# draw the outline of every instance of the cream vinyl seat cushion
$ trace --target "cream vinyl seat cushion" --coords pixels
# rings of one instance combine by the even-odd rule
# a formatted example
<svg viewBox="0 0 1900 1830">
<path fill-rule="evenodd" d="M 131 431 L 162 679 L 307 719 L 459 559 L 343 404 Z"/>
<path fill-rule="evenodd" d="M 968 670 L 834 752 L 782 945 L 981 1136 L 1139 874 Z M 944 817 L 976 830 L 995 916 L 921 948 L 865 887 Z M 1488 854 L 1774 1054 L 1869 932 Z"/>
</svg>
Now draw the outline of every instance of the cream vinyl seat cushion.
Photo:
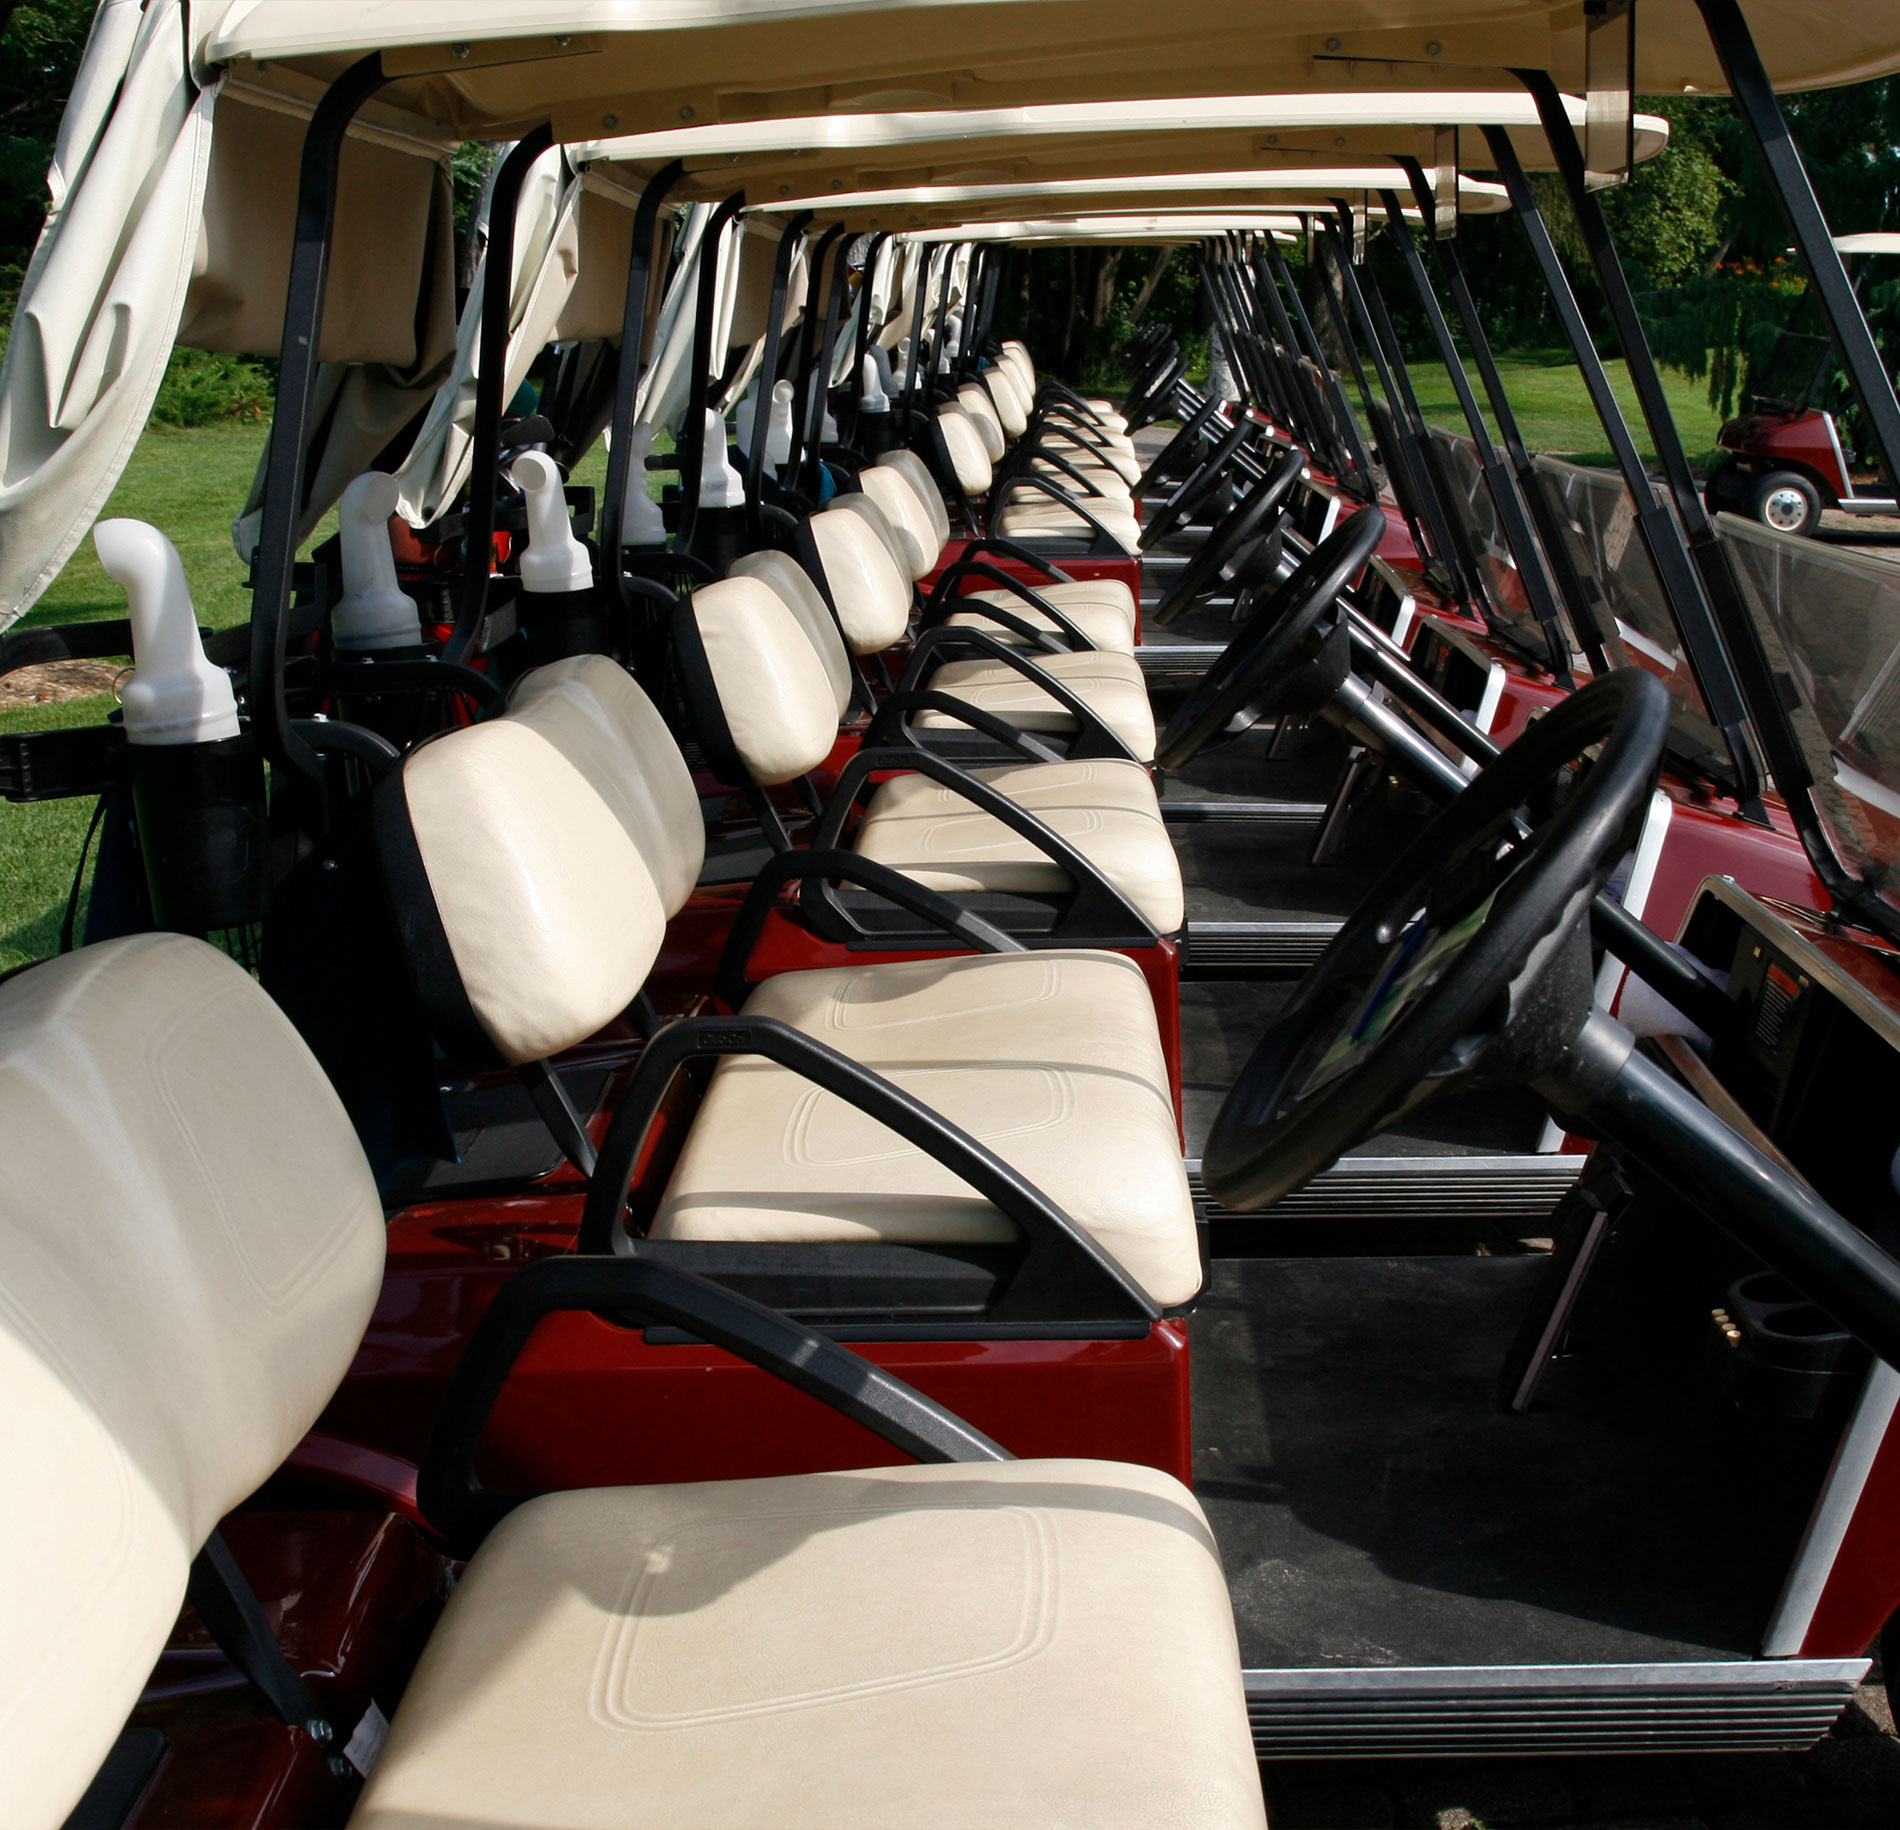
<svg viewBox="0 0 1900 1830">
<path fill-rule="evenodd" d="M 407 1690 L 352 1830 L 416 1830 L 451 1825 L 536 1830 L 1036 1830 L 1059 1824 L 1102 1830 L 1265 1830 L 1227 1591 L 1204 1515 L 1185 1487 L 1149 1468 L 1084 1460 L 917 1466 L 641 1489 L 594 1489 L 536 1498 L 498 1525 L 461 1580 Z"/>
<path fill-rule="evenodd" d="M 1067 840 L 1130 898 L 1159 934 L 1176 933 L 1184 919 L 1184 887 L 1179 862 L 1161 815 L 1151 778 L 1141 765 L 1124 759 L 1100 758 L 1050 765 L 1012 765 L 971 771 Z M 942 891 L 1062 894 L 1074 887 L 1060 867 L 992 815 L 928 776 L 906 774 L 878 787 L 853 838 L 855 851 Z"/>
<path fill-rule="evenodd" d="M 1032 656 L 1034 667 L 1069 686 L 1142 763 L 1152 761 L 1157 743 L 1154 716 L 1142 669 L 1131 653 L 1076 651 Z M 928 686 L 1002 717 L 1022 730 L 1071 734 L 1077 723 L 1070 711 L 1006 661 L 985 658 L 947 661 L 929 677 Z M 919 712 L 914 721 L 920 727 L 951 728 L 958 722 L 951 713 L 932 709 Z"/>
<path fill-rule="evenodd" d="M 267 1479 L 316 1420 L 352 1361 L 381 1287 L 385 1250 L 381 1201 L 352 1127 L 327 1078 L 278 1007 L 235 961 L 197 939 L 149 933 L 95 945 L 37 964 L 0 987 L 0 1145 L 7 1168 L 0 1208 L 0 1443 L 8 1478 L 0 1530 L 0 1765 L 7 1830 L 58 1830 L 90 1782 L 151 1673 L 185 1599 L 189 1565 L 219 1521 Z"/>
<path fill-rule="evenodd" d="M 1007 538 L 1019 539 L 1031 544 L 1056 539 L 1094 543 L 1099 538 L 1096 526 L 1063 504 L 1039 491 L 1021 490 L 1014 493 L 995 523 L 996 531 Z M 1089 514 L 1101 523 L 1109 538 L 1127 554 L 1139 551 L 1140 527 L 1130 502 L 1090 497 L 1086 504 Z"/>
<path fill-rule="evenodd" d="M 894 471 L 909 484 L 914 497 L 928 518 L 934 533 L 936 549 L 940 552 L 951 536 L 951 522 L 942 494 L 928 467 L 916 452 L 901 448 L 883 454 L 872 469 Z"/>
<path fill-rule="evenodd" d="M 903 471 L 881 463 L 868 466 L 858 476 L 859 493 L 878 508 L 905 550 L 909 575 L 913 581 L 920 580 L 936 569 L 949 528 L 946 517 L 941 534 L 927 503 L 919 497 L 914 483 Z"/>
<path fill-rule="evenodd" d="M 1098 650 L 1131 654 L 1136 646 L 1137 616 L 1132 593 L 1120 579 L 1030 582 L 1030 587 L 1061 611 Z M 1005 589 L 969 593 L 975 601 L 997 605 L 1032 627 L 1067 636 L 1054 620 L 1033 604 Z M 985 628 L 1012 647 L 1028 646 L 1024 638 L 1006 626 L 967 610 L 959 610 L 946 619 L 951 625 Z"/>
<path fill-rule="evenodd" d="M 802 619 L 773 593 L 807 581 L 783 554 L 738 562 L 732 577 L 696 591 L 692 600 L 695 621 L 737 760 L 755 782 L 771 786 L 816 768 L 832 753 L 846 696 L 839 680 L 843 650 L 835 625 L 811 615 Z M 1167 932 L 1181 923 L 1179 866 L 1166 838 L 1152 781 L 1140 765 L 1122 758 L 1106 769 L 1070 763 L 1026 764 L 980 772 L 1002 793 L 1053 825 L 1105 869 L 1112 881 Z M 916 854 L 925 868 L 943 872 L 943 851 L 954 828 L 960 887 L 974 890 L 1023 888 L 1060 895 L 1072 885 L 1052 862 L 1039 872 L 1030 861 L 1034 849 L 997 819 L 952 796 L 963 818 L 956 822 L 939 809 L 935 855 Z M 871 810 L 909 807 L 901 843 L 909 856 L 922 841 L 914 815 L 925 802 L 902 799 L 930 778 L 901 776 L 875 790 Z M 1111 662 L 1140 671 L 1130 657 L 1077 653 L 1042 657 L 1064 663 Z M 1068 715 L 1030 682 L 1023 681 L 1025 702 L 1045 701 L 1057 718 Z M 1151 714 L 1144 729 L 1131 733 L 1153 753 L 1154 731 Z M 985 877 L 985 856 L 995 861 L 997 880 Z M 880 859 L 905 870 L 900 856 Z"/>
<path fill-rule="evenodd" d="M 743 1014 L 779 1019 L 879 1071 L 979 1139 L 1048 1194 L 1162 1305 L 1187 1302 L 1202 1284 L 1195 1222 L 1152 999 L 1138 966 L 1120 953 L 1051 950 L 785 973 L 755 987 Z M 784 1068 L 753 1056 L 719 1062 L 650 1230 L 659 1238 L 1008 1244 L 1015 1225 L 953 1173 L 856 1109 Z"/>
</svg>

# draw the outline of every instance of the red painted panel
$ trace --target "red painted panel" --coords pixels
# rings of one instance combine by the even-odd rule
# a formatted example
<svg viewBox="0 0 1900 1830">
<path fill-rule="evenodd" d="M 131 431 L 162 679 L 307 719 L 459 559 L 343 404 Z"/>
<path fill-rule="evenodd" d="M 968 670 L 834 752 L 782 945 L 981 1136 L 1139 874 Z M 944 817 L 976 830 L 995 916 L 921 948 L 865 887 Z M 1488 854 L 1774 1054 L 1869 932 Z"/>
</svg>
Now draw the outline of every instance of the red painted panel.
<svg viewBox="0 0 1900 1830">
<path fill-rule="evenodd" d="M 518 1367 L 490 1434 L 513 1479 L 553 1486 L 696 1479 L 867 1465 L 895 1457 L 866 1432 L 715 1348 L 650 1343 L 643 1334 L 583 1315 L 543 1323 Z M 505 1277 L 522 1262 L 574 1249 L 582 1198 L 549 1194 L 404 1209 L 389 1222 L 389 1265 L 376 1311 L 350 1373 L 317 1426 L 323 1437 L 412 1462 L 420 1459 L 443 1391 L 466 1341 Z M 879 1342 L 853 1346 L 1025 1455 L 1083 1455 L 1142 1461 L 1189 1478 L 1188 1351 L 1184 1326 L 1170 1320 L 1135 1340 Z"/>
<path fill-rule="evenodd" d="M 390 1713 L 437 1612 L 447 1564 L 410 1525 L 379 1512 L 243 1512 L 223 1521 L 222 1534 L 260 1599 L 289 1660 L 308 1682 L 316 1701 L 345 1743 L 373 1697 Z M 346 1818 L 353 1789 L 332 1774 L 324 1751 L 310 1737 L 279 1722 L 221 1654 L 187 1606 L 130 1722 L 163 1731 L 170 1745 L 153 1783 L 130 1821 L 131 1830 L 263 1830 L 267 1826 L 335 1824 Z"/>
<path fill-rule="evenodd" d="M 1855 1657 L 1865 1653 L 1888 1619 L 1900 1608 L 1900 1428 L 1890 1424 L 1820 1597 L 1800 1652 L 1807 1657 Z"/>
</svg>

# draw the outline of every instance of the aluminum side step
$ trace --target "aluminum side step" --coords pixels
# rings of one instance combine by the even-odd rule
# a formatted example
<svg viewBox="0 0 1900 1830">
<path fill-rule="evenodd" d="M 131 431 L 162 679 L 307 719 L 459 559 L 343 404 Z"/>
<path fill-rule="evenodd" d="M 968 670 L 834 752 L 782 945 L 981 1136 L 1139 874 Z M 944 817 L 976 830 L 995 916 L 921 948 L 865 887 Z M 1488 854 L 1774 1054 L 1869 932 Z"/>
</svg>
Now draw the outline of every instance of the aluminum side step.
<svg viewBox="0 0 1900 1830">
<path fill-rule="evenodd" d="M 1195 643 L 1142 643 L 1134 648 L 1133 653 L 1144 676 L 1157 675 L 1189 675 L 1197 677 L 1204 675 L 1224 650 L 1220 645 Z"/>
<path fill-rule="evenodd" d="M 1651 1665 L 1250 1669 L 1243 1674 L 1254 1743 L 1261 1757 L 1315 1759 L 1794 1750 L 1810 1747 L 1838 1719 L 1870 1665 L 1867 1659 L 1780 1659 Z"/>
<path fill-rule="evenodd" d="M 1325 803 L 1241 799 L 1206 801 L 1164 799 L 1158 803 L 1165 823 L 1196 824 L 1233 822 L 1278 825 L 1316 825 L 1328 811 Z"/>
<path fill-rule="evenodd" d="M 1203 1185 L 1199 1158 L 1188 1158 L 1186 1166 L 1197 1213 L 1202 1220 L 1382 1221 L 1451 1218 L 1476 1219 L 1522 1228 L 1519 1236 L 1531 1236 L 1544 1226 L 1585 1165 L 1584 1155 L 1551 1153 L 1499 1156 L 1346 1157 L 1276 1203 L 1262 1216 L 1241 1215 L 1208 1196 Z"/>
<path fill-rule="evenodd" d="M 1331 919 L 1244 922 L 1188 921 L 1182 934 L 1181 969 L 1184 975 L 1200 977 L 1229 977 L 1253 972 L 1278 973 L 1306 971 L 1319 957 L 1343 924 Z"/>
</svg>

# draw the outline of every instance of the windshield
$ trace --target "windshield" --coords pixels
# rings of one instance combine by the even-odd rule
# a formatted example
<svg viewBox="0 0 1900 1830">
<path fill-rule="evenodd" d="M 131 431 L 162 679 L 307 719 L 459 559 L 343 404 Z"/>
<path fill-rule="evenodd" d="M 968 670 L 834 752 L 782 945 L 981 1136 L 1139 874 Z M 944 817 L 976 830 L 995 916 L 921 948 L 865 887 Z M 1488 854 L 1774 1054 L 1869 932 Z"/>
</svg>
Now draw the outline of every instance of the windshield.
<svg viewBox="0 0 1900 1830">
<path fill-rule="evenodd" d="M 1573 667 L 1578 657 L 1567 628 L 1560 634 L 1566 650 L 1552 657 L 1550 640 L 1532 613 L 1515 558 L 1482 467 L 1476 444 L 1470 437 L 1445 428 L 1429 425 L 1426 432 L 1437 454 L 1439 469 L 1451 489 L 1450 511 L 1460 517 L 1484 577 L 1487 593 L 1498 617 L 1520 637 L 1528 652 L 1540 661 L 1553 659 Z"/>
<path fill-rule="evenodd" d="M 1665 592 L 1637 527 L 1633 504 L 1620 474 L 1577 465 L 1545 454 L 1533 458 L 1534 485 L 1543 490 L 1551 519 L 1569 543 L 1571 562 L 1594 603 L 1607 652 L 1614 666 L 1637 665 L 1662 679 L 1672 697 L 1671 752 L 1722 781 L 1732 780 L 1733 769 L 1724 738 L 1710 717 L 1682 645 Z"/>
<path fill-rule="evenodd" d="M 1777 674 L 1792 683 L 1799 700 L 1789 718 L 1815 780 L 1815 807 L 1838 856 L 1888 901 L 1900 907 L 1900 882 L 1893 869 L 1900 856 L 1900 564 L 1771 530 L 1728 513 L 1715 522 L 1732 558 L 1742 593 Z"/>
<path fill-rule="evenodd" d="M 1782 331 L 1765 363 L 1750 377 L 1752 397 L 1757 406 L 1802 411 L 1808 406 L 1832 354 L 1832 346 L 1825 336 Z"/>
</svg>

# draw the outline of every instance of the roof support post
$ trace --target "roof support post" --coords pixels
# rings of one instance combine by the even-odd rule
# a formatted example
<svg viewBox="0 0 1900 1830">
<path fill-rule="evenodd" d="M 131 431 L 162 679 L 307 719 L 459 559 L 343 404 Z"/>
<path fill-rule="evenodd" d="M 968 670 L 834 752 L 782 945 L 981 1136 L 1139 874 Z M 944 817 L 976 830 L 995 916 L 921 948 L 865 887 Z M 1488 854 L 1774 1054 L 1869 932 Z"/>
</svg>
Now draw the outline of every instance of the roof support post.
<svg viewBox="0 0 1900 1830">
<path fill-rule="evenodd" d="M 1561 686 L 1574 686 L 1569 667 L 1569 649 L 1555 595 L 1545 571 L 1511 475 L 1498 455 L 1444 314 L 1396 195 L 1391 191 L 1381 192 L 1389 223 L 1419 297 L 1478 454 L 1480 468 L 1534 615 L 1546 638 L 1549 671 Z M 1423 209 L 1431 194 L 1416 160 L 1402 160 Z M 1481 555 L 1469 555 L 1475 571 L 1482 564 Z M 1435 253 L 1449 245 L 1434 243 Z"/>
<path fill-rule="evenodd" d="M 1677 620 L 1707 708 L 1726 739 L 1737 774 L 1737 799 L 1748 817 L 1766 822 L 1759 800 L 1761 779 L 1748 729 L 1749 708 L 1733 669 L 1744 663 L 1743 647 L 1754 645 L 1739 592 L 1696 489 L 1627 278 L 1597 194 L 1586 188 L 1582 155 L 1563 100 L 1547 71 L 1515 71 L 1534 99 L 1610 314 L 1676 515 L 1699 590 L 1686 593 L 1682 601 L 1689 614 Z M 1631 443 L 1625 475 L 1641 523 L 1653 496 Z M 1662 543 L 1680 553 L 1683 544 L 1659 505 L 1651 518 Z M 1668 585 L 1655 544 L 1650 551 Z"/>
<path fill-rule="evenodd" d="M 455 627 L 442 653 L 447 661 L 465 661 L 475 650 L 481 634 L 492 566 L 501 420 L 507 404 L 503 397 L 510 339 L 515 237 L 520 191 L 531 168 L 553 144 L 551 128 L 544 123 L 517 141 L 496 172 L 489 193 L 487 246 L 484 256 L 480 335 L 467 503 L 464 513 L 463 580 Z"/>
<path fill-rule="evenodd" d="M 376 52 L 345 69 L 315 106 L 302 150 L 276 404 L 270 434 L 258 550 L 254 564 L 248 704 L 253 730 L 271 763 L 288 763 L 314 778 L 321 772 L 317 754 L 290 728 L 284 692 L 283 634 L 293 587 L 298 512 L 305 493 L 306 437 L 319 353 L 335 214 L 339 160 L 348 125 L 363 104 L 388 81 Z"/>
</svg>

